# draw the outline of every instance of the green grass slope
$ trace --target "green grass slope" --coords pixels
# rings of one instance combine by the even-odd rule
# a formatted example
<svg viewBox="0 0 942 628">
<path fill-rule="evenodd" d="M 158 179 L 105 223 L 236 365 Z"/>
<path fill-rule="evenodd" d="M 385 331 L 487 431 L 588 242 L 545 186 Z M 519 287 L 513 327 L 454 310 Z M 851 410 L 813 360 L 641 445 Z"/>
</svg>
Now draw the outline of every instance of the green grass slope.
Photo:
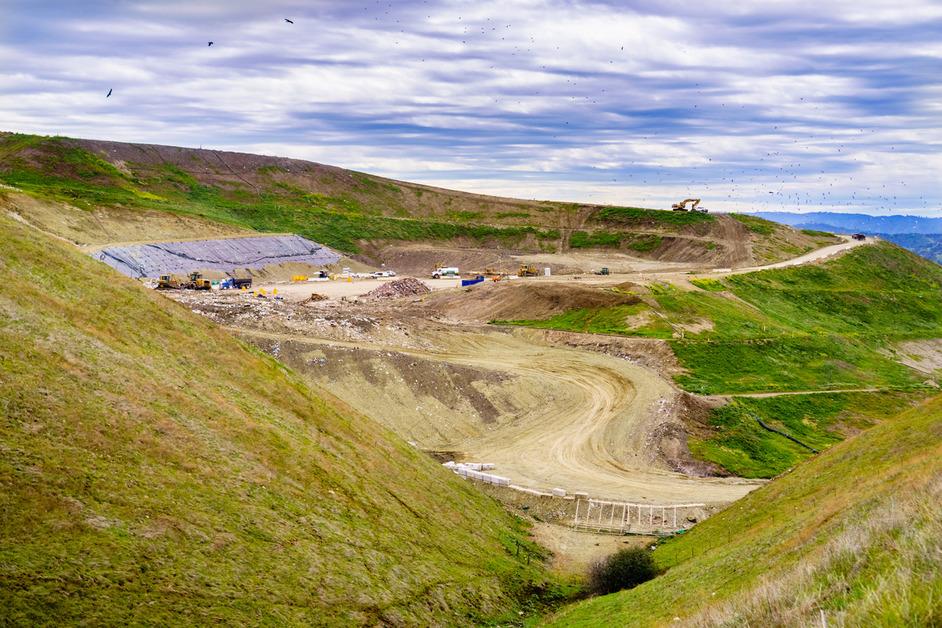
<svg viewBox="0 0 942 628">
<path fill-rule="evenodd" d="M 525 531 L 493 501 L 372 422 L 315 393 L 277 361 L 245 345 L 180 306 L 116 274 L 68 245 L 43 236 L 2 214 L 0 265 L 0 624 L 90 624 L 470 624 L 516 612 L 523 600 L 548 590 L 540 562 L 513 556 L 516 539 L 525 544 Z"/>
<path fill-rule="evenodd" d="M 656 561 L 665 573 L 635 589 L 571 605 L 547 622 L 555 626 L 666 625 L 679 618 L 683 625 L 821 626 L 822 616 L 827 625 L 880 626 L 942 626 L 942 396 L 837 445 L 739 501 L 687 533 L 661 544 L 655 552 Z"/>
<path fill-rule="evenodd" d="M 731 394 L 880 387 L 907 388 L 919 385 L 922 379 L 884 352 L 898 342 L 942 337 L 942 267 L 886 242 L 858 248 L 825 263 L 735 275 L 723 280 L 694 280 L 703 290 L 686 291 L 667 284 L 654 284 L 647 305 L 617 311 L 610 308 L 565 313 L 546 320 L 508 321 L 522 326 L 661 338 L 668 339 L 685 371 L 676 381 L 691 392 L 707 394 Z"/>
<path fill-rule="evenodd" d="M 730 403 L 713 410 L 709 416 L 710 431 L 688 437 L 688 445 L 695 458 L 715 463 L 737 476 L 753 478 L 770 478 L 786 471 L 813 454 L 813 450 L 822 451 L 851 434 L 893 417 L 926 397 L 926 392 L 886 391 L 795 395 L 760 398 L 734 397 Z M 760 421 L 777 432 L 764 428 L 756 419 Z M 798 440 L 801 444 L 787 438 L 783 434 Z"/>
<path fill-rule="evenodd" d="M 491 197 L 419 185 L 303 161 L 237 153 L 0 133 L 0 181 L 34 196 L 86 211 L 159 211 L 179 216 L 200 218 L 243 229 L 297 233 L 349 253 L 359 252 L 364 244 L 405 241 L 458 242 L 467 245 L 546 251 L 571 248 L 618 248 L 632 254 L 658 258 L 685 255 L 684 259 L 718 260 L 728 243 L 728 227 L 740 228 L 733 219 L 706 214 Z M 753 238 L 753 247 L 778 259 L 828 242 L 770 222 L 767 234 L 733 229 L 739 238 Z M 106 231 L 89 235 L 87 244 L 108 242 Z M 81 222 L 82 215 L 75 215 L 70 222 Z M 135 217 L 122 215 L 123 222 Z"/>
<path fill-rule="evenodd" d="M 668 341 L 685 371 L 675 378 L 679 385 L 693 393 L 727 395 L 758 393 L 876 389 L 884 392 L 820 395 L 798 395 L 772 399 L 741 398 L 711 413 L 708 434 L 690 438 L 691 453 L 745 477 L 772 477 L 858 429 L 897 413 L 935 390 L 924 382 L 930 378 L 899 363 L 895 347 L 906 341 L 942 338 L 942 267 L 886 242 L 858 248 L 825 263 L 693 281 L 700 290 L 684 290 L 669 284 L 654 284 L 642 304 L 572 310 L 544 320 L 497 321 L 516 325 L 581 332 L 662 338 Z M 760 426 L 756 418 L 810 446 L 806 448 Z"/>
</svg>

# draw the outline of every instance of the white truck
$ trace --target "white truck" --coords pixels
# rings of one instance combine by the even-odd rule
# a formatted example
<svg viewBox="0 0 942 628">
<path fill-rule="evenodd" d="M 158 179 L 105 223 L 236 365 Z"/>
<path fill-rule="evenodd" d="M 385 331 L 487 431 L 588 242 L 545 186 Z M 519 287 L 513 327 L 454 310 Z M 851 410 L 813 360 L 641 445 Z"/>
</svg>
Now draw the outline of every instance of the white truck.
<svg viewBox="0 0 942 628">
<path fill-rule="evenodd" d="M 460 277 L 459 267 L 438 267 L 432 274 L 432 278 L 436 279 L 448 277 Z"/>
</svg>

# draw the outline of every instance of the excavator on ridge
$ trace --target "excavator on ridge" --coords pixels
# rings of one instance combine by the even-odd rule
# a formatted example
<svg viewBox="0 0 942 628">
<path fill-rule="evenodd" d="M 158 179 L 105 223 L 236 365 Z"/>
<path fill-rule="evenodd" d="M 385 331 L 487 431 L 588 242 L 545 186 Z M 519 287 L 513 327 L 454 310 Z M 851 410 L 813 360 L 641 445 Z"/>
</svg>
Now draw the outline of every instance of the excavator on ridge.
<svg viewBox="0 0 942 628">
<path fill-rule="evenodd" d="M 706 214 L 708 210 L 704 208 L 698 209 L 697 208 L 702 199 L 696 198 L 692 198 L 688 199 L 685 199 L 679 203 L 672 204 L 671 211 L 698 211 Z M 691 207 L 688 209 L 686 204 L 691 203 Z"/>
</svg>

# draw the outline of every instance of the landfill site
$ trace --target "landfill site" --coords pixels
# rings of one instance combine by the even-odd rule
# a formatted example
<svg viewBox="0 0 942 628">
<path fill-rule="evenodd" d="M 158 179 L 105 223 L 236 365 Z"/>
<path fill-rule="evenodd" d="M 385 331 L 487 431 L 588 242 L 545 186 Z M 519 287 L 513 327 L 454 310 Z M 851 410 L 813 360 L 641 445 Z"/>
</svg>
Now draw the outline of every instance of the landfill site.
<svg viewBox="0 0 942 628">
<path fill-rule="evenodd" d="M 638 260 L 636 268 L 619 258 L 619 273 L 604 265 L 590 271 L 555 274 L 551 266 L 514 260 L 505 266 L 464 269 L 444 262 L 430 265 L 424 273 L 400 274 L 395 267 L 371 266 L 299 236 L 256 236 L 101 247 L 91 255 L 214 321 L 297 370 L 316 385 L 378 421 L 456 473 L 501 500 L 538 516 L 545 541 L 552 544 L 573 531 L 595 534 L 655 534 L 686 529 L 764 482 L 737 478 L 692 457 L 686 445 L 686 427 L 718 402 L 681 391 L 672 380 L 679 368 L 666 341 L 493 325 L 493 321 L 544 318 L 575 309 L 619 304 L 624 297 L 611 287 L 670 281 L 681 285 L 697 274 L 712 277 L 755 269 L 693 269 Z M 812 262 L 864 243 L 849 239 L 776 266 Z"/>
</svg>

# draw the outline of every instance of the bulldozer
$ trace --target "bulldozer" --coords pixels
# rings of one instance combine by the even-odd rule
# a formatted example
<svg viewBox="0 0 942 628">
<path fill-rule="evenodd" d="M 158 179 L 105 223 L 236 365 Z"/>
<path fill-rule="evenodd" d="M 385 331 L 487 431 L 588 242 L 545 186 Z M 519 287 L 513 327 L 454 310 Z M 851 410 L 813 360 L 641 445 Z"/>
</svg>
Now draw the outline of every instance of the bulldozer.
<svg viewBox="0 0 942 628">
<path fill-rule="evenodd" d="M 201 273 L 195 271 L 189 274 L 188 281 L 182 286 L 187 289 L 200 290 L 211 290 L 211 280 L 203 278 Z"/>
<path fill-rule="evenodd" d="M 531 264 L 521 264 L 518 271 L 517 275 L 520 277 L 534 277 L 538 276 L 538 271 L 536 266 Z"/>
<path fill-rule="evenodd" d="M 696 198 L 691 198 L 683 200 L 679 203 L 672 204 L 672 211 L 688 211 L 687 207 L 688 202 L 692 204 L 689 211 L 695 211 L 701 200 L 702 199 Z"/>
<path fill-rule="evenodd" d="M 181 288 L 181 280 L 178 276 L 169 274 L 167 275 L 161 275 L 158 280 L 157 289 L 177 289 Z"/>
<path fill-rule="evenodd" d="M 157 289 L 180 289 L 211 290 L 211 281 L 202 277 L 201 273 L 197 272 L 192 272 L 185 278 L 170 274 L 166 275 L 161 275 L 158 280 Z"/>
</svg>

